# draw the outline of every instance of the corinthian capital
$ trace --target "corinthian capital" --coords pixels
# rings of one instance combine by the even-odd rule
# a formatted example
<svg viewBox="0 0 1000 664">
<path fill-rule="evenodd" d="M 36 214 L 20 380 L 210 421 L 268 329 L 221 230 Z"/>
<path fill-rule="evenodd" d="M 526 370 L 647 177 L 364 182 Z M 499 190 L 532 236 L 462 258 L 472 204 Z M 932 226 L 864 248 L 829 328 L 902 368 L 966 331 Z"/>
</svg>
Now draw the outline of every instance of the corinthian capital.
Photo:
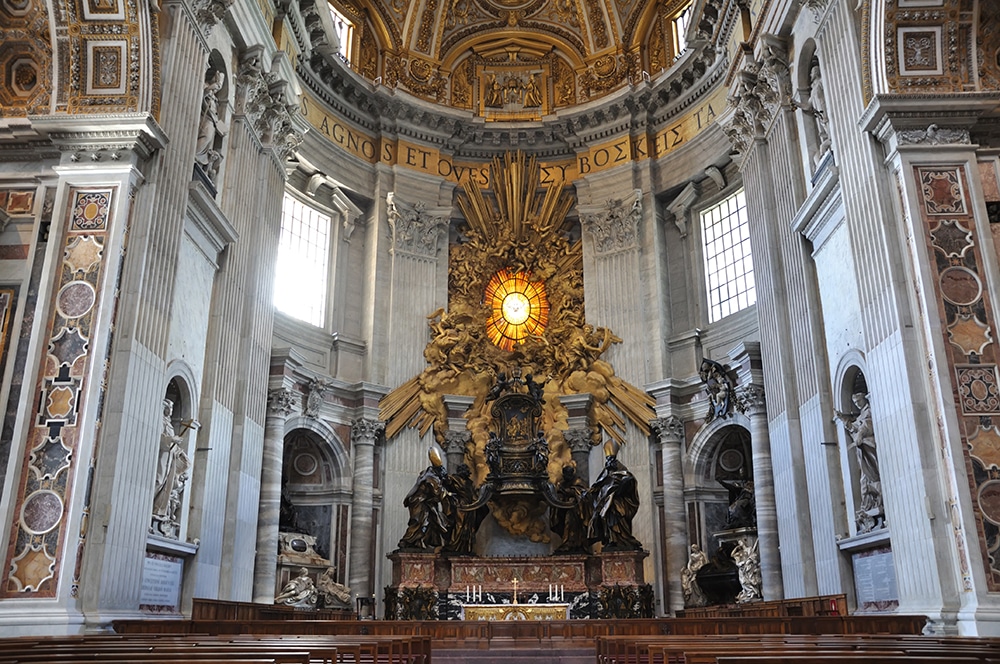
<svg viewBox="0 0 1000 664">
<path fill-rule="evenodd" d="M 407 203 L 391 191 L 387 196 L 388 210 L 388 220 L 391 230 L 394 250 L 418 257 L 433 258 L 438 252 L 439 240 L 442 234 L 447 229 L 449 209 L 429 210 L 423 201 L 412 204 Z"/>
<path fill-rule="evenodd" d="M 590 428 L 579 428 L 566 430 L 563 434 L 563 437 L 570 449 L 571 453 L 584 452 L 589 452 L 592 445 L 592 432 Z"/>
<path fill-rule="evenodd" d="M 445 439 L 445 450 L 446 454 L 465 454 L 467 444 L 471 439 L 471 432 L 465 431 L 446 431 L 444 435 Z"/>
<path fill-rule="evenodd" d="M 285 417 L 291 413 L 294 408 L 295 400 L 291 391 L 285 388 L 272 389 L 268 394 L 267 403 L 267 409 L 269 414 L 277 416 Z"/>
<path fill-rule="evenodd" d="M 685 428 L 684 423 L 679 417 L 671 416 L 660 418 L 650 421 L 650 426 L 654 433 L 656 433 L 662 446 L 669 443 L 679 443 L 685 440 Z"/>
<path fill-rule="evenodd" d="M 372 444 L 383 434 L 385 427 L 384 421 L 364 418 L 356 419 L 352 424 L 351 437 L 353 443 Z"/>
<path fill-rule="evenodd" d="M 580 216 L 584 226 L 593 237 L 596 254 L 601 255 L 638 247 L 638 231 L 641 219 L 642 207 L 642 191 L 637 189 L 626 199 L 609 200 L 605 205 L 599 208 L 582 208 Z"/>
<path fill-rule="evenodd" d="M 765 394 L 763 386 L 755 384 L 749 384 L 738 389 L 737 394 L 737 408 L 748 417 L 766 413 L 766 405 Z"/>
</svg>

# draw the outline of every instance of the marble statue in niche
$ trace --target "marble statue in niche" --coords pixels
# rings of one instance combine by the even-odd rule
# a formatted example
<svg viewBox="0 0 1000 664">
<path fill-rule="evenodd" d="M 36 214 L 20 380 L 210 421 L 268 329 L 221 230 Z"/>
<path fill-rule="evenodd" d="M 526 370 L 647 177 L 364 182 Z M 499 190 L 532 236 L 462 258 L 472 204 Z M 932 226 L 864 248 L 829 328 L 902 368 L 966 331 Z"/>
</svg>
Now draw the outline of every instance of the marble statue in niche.
<svg viewBox="0 0 1000 664">
<path fill-rule="evenodd" d="M 164 398 L 162 406 L 162 422 L 152 515 L 151 533 L 174 539 L 179 537 L 180 526 L 178 513 L 189 476 L 191 463 L 186 451 L 184 439 L 175 433 L 172 419 L 174 405 L 172 400 Z"/>
<path fill-rule="evenodd" d="M 858 413 L 847 413 L 836 411 L 835 418 L 843 423 L 851 441 L 847 447 L 855 451 L 857 461 L 860 504 L 856 514 L 857 527 L 860 534 L 884 527 L 884 517 L 879 466 L 876 443 L 872 422 L 871 406 L 866 393 L 858 392 L 851 397 Z"/>
<path fill-rule="evenodd" d="M 810 86 L 808 100 L 803 109 L 814 117 L 816 132 L 816 149 L 812 156 L 812 165 L 814 170 L 831 147 L 831 141 L 829 131 L 829 120 L 827 114 L 827 106 L 821 70 L 818 61 L 814 60 L 810 72 Z"/>
<path fill-rule="evenodd" d="M 220 70 L 210 69 L 206 75 L 203 92 L 203 98 L 197 138 L 196 142 L 195 161 L 208 179 L 214 183 L 217 177 L 222 158 L 221 147 L 221 140 L 227 132 L 227 128 L 220 114 L 220 101 L 218 95 L 225 82 L 225 74 Z"/>
</svg>

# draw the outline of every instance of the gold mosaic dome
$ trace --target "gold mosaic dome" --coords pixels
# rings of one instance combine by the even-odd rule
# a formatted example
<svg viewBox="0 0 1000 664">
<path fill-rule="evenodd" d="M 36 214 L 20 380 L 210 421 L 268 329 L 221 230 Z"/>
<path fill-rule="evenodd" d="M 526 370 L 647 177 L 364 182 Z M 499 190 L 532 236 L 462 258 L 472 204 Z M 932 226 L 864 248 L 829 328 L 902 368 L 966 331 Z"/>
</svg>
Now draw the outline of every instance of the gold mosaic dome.
<svg viewBox="0 0 1000 664">
<path fill-rule="evenodd" d="M 538 119 L 556 110 L 600 97 L 632 82 L 655 76 L 669 68 L 683 48 L 692 0 L 643 1 L 638 0 L 472 0 L 330 0 L 342 55 L 359 74 L 383 85 L 402 88 L 419 97 L 472 112 L 488 120 L 524 121 Z"/>
</svg>

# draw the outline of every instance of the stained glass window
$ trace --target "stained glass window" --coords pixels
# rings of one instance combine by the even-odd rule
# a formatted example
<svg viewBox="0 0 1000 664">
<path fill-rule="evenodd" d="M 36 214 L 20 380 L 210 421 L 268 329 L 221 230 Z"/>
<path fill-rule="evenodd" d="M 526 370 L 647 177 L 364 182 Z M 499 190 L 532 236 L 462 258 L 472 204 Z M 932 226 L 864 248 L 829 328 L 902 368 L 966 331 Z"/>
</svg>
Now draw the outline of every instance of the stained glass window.
<svg viewBox="0 0 1000 664">
<path fill-rule="evenodd" d="M 488 283 L 485 294 L 485 301 L 491 306 L 491 315 L 487 323 L 487 335 L 494 344 L 504 350 L 512 350 L 514 346 L 531 336 L 538 336 L 542 334 L 548 321 L 549 307 L 543 283 L 530 280 L 529 273 L 521 271 L 515 272 L 505 268 L 499 271 Z"/>
</svg>

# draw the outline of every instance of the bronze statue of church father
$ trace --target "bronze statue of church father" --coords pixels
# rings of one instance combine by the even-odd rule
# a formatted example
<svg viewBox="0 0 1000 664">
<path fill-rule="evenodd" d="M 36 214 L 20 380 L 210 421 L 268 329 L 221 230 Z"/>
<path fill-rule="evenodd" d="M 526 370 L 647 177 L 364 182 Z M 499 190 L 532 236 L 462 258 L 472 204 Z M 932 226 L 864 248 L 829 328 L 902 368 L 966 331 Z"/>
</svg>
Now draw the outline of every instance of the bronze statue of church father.
<svg viewBox="0 0 1000 664">
<path fill-rule="evenodd" d="M 618 445 L 613 439 L 605 447 L 605 467 L 590 488 L 576 475 L 572 462 L 563 466 L 558 482 L 550 482 L 548 438 L 539 426 L 543 400 L 543 385 L 515 369 L 510 376 L 500 372 L 487 397 L 494 424 L 484 451 L 489 472 L 478 487 L 474 486 L 469 467 L 465 462 L 447 470 L 437 446 L 429 449 L 430 464 L 420 475 L 403 503 L 411 516 L 396 551 L 389 554 L 393 566 L 392 585 L 386 588 L 386 619 L 470 619 L 474 616 L 514 619 L 553 617 L 588 618 L 653 617 L 653 592 L 644 581 L 642 561 L 648 554 L 632 533 L 632 520 L 639 506 L 635 476 L 617 459 Z"/>
</svg>

